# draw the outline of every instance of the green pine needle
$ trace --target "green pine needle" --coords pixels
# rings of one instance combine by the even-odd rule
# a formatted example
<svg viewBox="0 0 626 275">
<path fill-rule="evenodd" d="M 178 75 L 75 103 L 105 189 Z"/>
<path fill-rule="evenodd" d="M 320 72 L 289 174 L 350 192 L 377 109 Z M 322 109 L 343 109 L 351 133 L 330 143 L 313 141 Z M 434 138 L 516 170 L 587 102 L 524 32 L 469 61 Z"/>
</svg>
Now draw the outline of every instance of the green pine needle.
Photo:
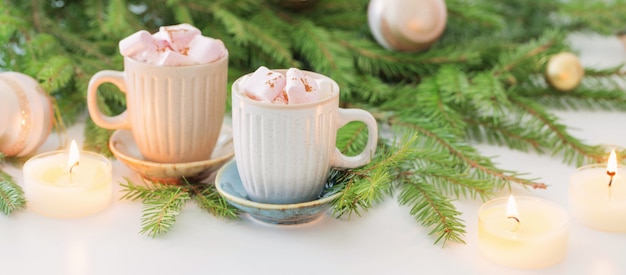
<svg viewBox="0 0 626 275">
<path fill-rule="evenodd" d="M 167 233 L 175 223 L 177 217 L 181 212 L 187 201 L 193 199 L 197 202 L 199 207 L 214 215 L 214 216 L 232 219 L 238 219 L 238 210 L 227 203 L 224 198 L 219 195 L 214 185 L 207 185 L 189 182 L 185 179 L 180 185 L 173 185 L 144 181 L 142 185 L 136 183 L 125 177 L 125 183 L 120 183 L 123 194 L 121 198 L 133 201 L 141 200 L 143 204 L 140 233 L 155 237 Z"/>
<path fill-rule="evenodd" d="M 152 195 L 143 200 L 144 206 L 142 211 L 141 224 L 142 228 L 139 232 L 154 238 L 164 233 L 168 232 L 175 222 L 182 209 L 190 198 L 190 194 L 181 188 L 176 188 L 159 190 L 158 195 Z"/>
<path fill-rule="evenodd" d="M 457 210 L 448 198 L 444 196 L 428 182 L 417 179 L 414 181 L 404 183 L 401 188 L 401 192 L 398 199 L 400 204 L 409 206 L 411 215 L 424 226 L 431 229 L 428 235 L 436 235 L 435 244 L 440 243 L 443 245 L 450 240 L 461 243 L 465 243 L 462 237 L 465 232 L 463 222 L 459 217 L 461 213 Z"/>
<path fill-rule="evenodd" d="M 213 185 L 208 185 L 200 192 L 194 190 L 195 194 L 194 199 L 197 203 L 199 207 L 205 210 L 211 214 L 218 217 L 223 217 L 233 219 L 239 219 L 239 214 L 238 209 L 227 203 L 225 199 L 218 193 L 216 187 Z"/>
<path fill-rule="evenodd" d="M 4 172 L 5 171 L 0 170 L 0 210 L 7 216 L 11 214 L 15 211 L 21 210 L 26 208 L 27 203 L 22 189 L 14 180 L 11 176 Z M 0 162 L 3 158 L 0 154 Z"/>
</svg>

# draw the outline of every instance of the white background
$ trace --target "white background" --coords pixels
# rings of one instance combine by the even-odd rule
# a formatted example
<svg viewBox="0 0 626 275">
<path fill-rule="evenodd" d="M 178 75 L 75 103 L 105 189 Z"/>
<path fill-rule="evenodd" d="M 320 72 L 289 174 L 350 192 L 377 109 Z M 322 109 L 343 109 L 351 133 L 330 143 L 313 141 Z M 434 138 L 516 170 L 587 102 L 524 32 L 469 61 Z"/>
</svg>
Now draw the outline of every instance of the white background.
<svg viewBox="0 0 626 275">
<path fill-rule="evenodd" d="M 154 239 L 140 234 L 141 202 L 120 201 L 118 193 L 110 208 L 101 213 L 83 219 L 61 220 L 42 217 L 28 210 L 9 217 L 0 214 L 0 274 L 196 274 L 201 273 L 226 274 L 626 274 L 626 233 L 607 233 L 589 229 L 572 220 L 567 258 L 563 262 L 547 268 L 536 270 L 518 270 L 497 266 L 482 257 L 476 249 L 477 213 L 482 201 L 462 200 L 456 203 L 466 223 L 466 245 L 451 243 L 444 248 L 433 244 L 434 239 L 427 235 L 429 230 L 421 227 L 409 214 L 409 208 L 399 206 L 395 199 L 390 198 L 361 217 L 354 216 L 349 219 L 335 219 L 327 215 L 309 224 L 293 226 L 275 226 L 258 223 L 244 215 L 242 220 L 235 221 L 216 218 L 200 209 L 193 203 L 188 204 L 169 233 Z M 501 168 L 527 173 L 530 178 L 538 177 L 550 187 L 546 190 L 526 190 L 515 187 L 514 194 L 542 197 L 567 208 L 567 190 L 569 178 L 575 168 L 561 163 L 560 158 L 517 152 L 494 146 L 476 145 L 484 155 L 492 156 Z M 591 144 L 609 144 L 626 146 L 626 112 L 554 112 L 571 128 L 573 134 Z M 626 62 L 626 52 L 618 39 L 590 36 L 572 36 L 571 41 L 580 52 L 584 66 L 606 67 Z M 139 182 L 139 177 L 118 161 L 113 161 L 115 192 L 125 176 Z M 57 135 L 53 134 L 39 151 L 53 150 L 59 146 Z M 81 124 L 69 129 L 69 137 L 82 141 L 82 129 Z M 5 164 L 4 169 L 13 175 L 18 183 L 22 184 L 21 171 Z"/>
</svg>

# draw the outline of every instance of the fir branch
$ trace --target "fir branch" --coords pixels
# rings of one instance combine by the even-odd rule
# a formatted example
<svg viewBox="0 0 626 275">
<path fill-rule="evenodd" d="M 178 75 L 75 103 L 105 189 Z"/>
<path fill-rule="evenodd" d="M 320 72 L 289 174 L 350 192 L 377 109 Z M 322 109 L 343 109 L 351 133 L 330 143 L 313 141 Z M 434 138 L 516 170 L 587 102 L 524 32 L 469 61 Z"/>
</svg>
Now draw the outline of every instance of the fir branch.
<svg viewBox="0 0 626 275">
<path fill-rule="evenodd" d="M 340 217 L 346 214 L 350 217 L 353 213 L 360 216 L 360 210 L 367 210 L 392 193 L 393 183 L 397 177 L 394 173 L 401 164 L 414 156 L 413 151 L 416 138 L 416 134 L 408 132 L 404 134 L 402 139 L 389 146 L 383 145 L 379 145 L 375 156 L 372 160 L 369 165 L 360 168 L 342 171 L 334 171 L 331 175 L 329 181 L 335 183 L 335 189 L 341 190 L 341 194 L 333 203 L 333 215 Z M 356 134 L 358 139 L 366 139 L 367 135 Z"/>
<path fill-rule="evenodd" d="M 123 178 L 127 183 L 121 183 L 119 187 L 122 187 L 123 196 L 119 199 L 125 199 L 133 201 L 139 200 L 146 201 L 144 200 L 156 199 L 167 196 L 167 194 L 178 192 L 181 187 L 177 185 L 171 185 L 158 183 L 147 181 L 143 181 L 143 185 L 139 185 L 134 183 L 128 178 Z"/>
<path fill-rule="evenodd" d="M 565 93 L 548 89 L 537 88 L 532 90 L 528 89 L 523 89 L 517 90 L 521 96 L 528 97 L 532 97 L 538 103 L 551 109 L 568 110 L 579 110 L 583 109 L 590 110 L 613 110 L 626 111 L 626 93 L 620 89 L 609 89 L 605 90 L 599 85 L 592 89 L 584 87 L 579 87 L 569 92 Z"/>
<path fill-rule="evenodd" d="M 38 72 L 37 79 L 40 80 L 40 84 L 44 90 L 51 91 L 55 91 L 61 88 L 66 86 L 72 77 L 74 72 L 74 65 L 72 61 L 68 58 L 64 56 L 55 56 L 50 59 L 42 66 L 42 70 Z"/>
<path fill-rule="evenodd" d="M 141 224 L 142 228 L 140 231 L 141 234 L 146 234 L 154 238 L 163 233 L 168 232 L 175 222 L 177 217 L 180 213 L 185 204 L 190 198 L 190 194 L 179 187 L 177 188 L 159 190 L 160 192 L 149 196 L 143 201 L 144 205 L 142 211 Z"/>
<path fill-rule="evenodd" d="M 354 155 L 363 150 L 367 141 L 367 127 L 364 123 L 358 122 L 350 122 L 338 130 L 336 141 L 336 145 L 339 150 L 343 153 L 349 155 Z"/>
<path fill-rule="evenodd" d="M 131 33 L 133 30 L 142 28 L 142 24 L 139 23 L 128 9 L 126 0 L 110 0 L 107 7 L 105 19 L 101 28 L 102 32 L 112 39 L 119 40 Z"/>
<path fill-rule="evenodd" d="M 384 168 L 377 168 L 364 175 L 358 175 L 349 173 L 341 179 L 341 186 L 345 186 L 341 192 L 341 194 L 333 203 L 333 216 L 340 217 L 346 214 L 350 217 L 353 213 L 360 216 L 360 209 L 367 210 L 383 200 L 384 197 L 391 194 L 391 178 Z"/>
<path fill-rule="evenodd" d="M 11 176 L 4 171 L 0 170 L 0 210 L 7 216 L 12 214 L 13 212 L 21 210 L 26 208 L 27 203 L 22 189 L 14 180 Z M 3 161 L 3 156 L 0 152 L 0 161 Z"/>
<path fill-rule="evenodd" d="M 453 97 L 448 97 L 440 88 L 438 84 L 441 83 L 434 78 L 429 78 L 422 81 L 416 90 L 417 97 L 415 101 L 416 105 L 422 110 L 418 111 L 426 118 L 432 121 L 436 121 L 442 124 L 441 126 L 449 128 L 452 133 L 459 136 L 462 133 L 466 126 L 462 116 L 459 112 L 455 110 L 456 106 L 452 104 Z M 478 93 L 473 93 L 472 89 L 467 89 L 465 92 L 476 101 L 479 101 L 482 97 L 477 96 Z M 495 97 L 491 96 L 488 101 L 490 105 Z M 440 73 L 435 77 L 441 77 Z M 410 110 L 414 108 L 409 108 L 406 110 Z"/>
<path fill-rule="evenodd" d="M 216 189 L 215 185 L 208 185 L 201 188 L 193 188 L 194 198 L 200 208 L 205 210 L 215 216 L 220 217 L 224 217 L 232 219 L 239 219 L 239 213 L 238 209 L 229 204 L 224 198 L 220 196 Z"/>
<path fill-rule="evenodd" d="M 626 72 L 620 70 L 626 65 L 626 64 L 621 64 L 611 67 L 599 69 L 595 68 L 584 68 L 585 72 L 585 77 L 598 77 L 619 76 L 626 76 Z"/>
<path fill-rule="evenodd" d="M 435 76 L 436 83 L 440 90 L 441 98 L 445 100 L 446 104 L 453 104 L 462 108 L 465 106 L 469 99 L 467 95 L 470 85 L 469 79 L 465 73 L 454 66 L 442 66 L 437 72 Z"/>
<path fill-rule="evenodd" d="M 432 228 L 428 235 L 436 235 L 435 244 L 440 243 L 443 245 L 448 241 L 452 240 L 460 243 L 465 243 L 462 237 L 465 232 L 463 222 L 459 217 L 461 213 L 455 209 L 450 200 L 441 195 L 438 189 L 433 188 L 433 186 L 418 178 L 403 184 L 399 195 L 398 200 L 401 205 L 407 205 L 411 208 L 410 214 L 424 226 Z"/>
<path fill-rule="evenodd" d="M 497 79 L 489 72 L 478 73 L 476 77 L 472 78 L 472 84 L 468 90 L 468 94 L 471 98 L 471 101 L 477 110 L 478 115 L 486 117 L 491 117 L 496 121 L 505 115 L 511 104 L 508 99 L 506 93 L 506 89 L 501 82 Z"/>
<path fill-rule="evenodd" d="M 467 137 L 477 142 L 486 142 L 490 144 L 493 144 L 510 147 L 509 148 L 525 152 L 531 151 L 531 149 L 538 153 L 543 153 L 545 148 L 545 143 L 541 142 L 541 136 L 536 132 L 526 127 L 518 121 L 503 121 L 495 122 L 490 118 L 477 118 L 467 117 L 466 121 L 472 126 L 467 128 Z"/>
<path fill-rule="evenodd" d="M 66 30 L 61 29 L 56 22 L 44 16 L 42 16 L 40 12 L 34 12 L 33 14 L 37 21 L 41 22 L 40 26 L 36 28 L 39 32 L 51 34 L 66 47 L 70 47 L 73 50 L 87 55 L 97 59 L 105 65 L 109 67 L 114 67 L 110 57 L 102 53 L 102 49 L 95 47 L 94 43 L 90 43 L 79 36 Z"/>
<path fill-rule="evenodd" d="M 214 16 L 222 22 L 229 34 L 231 34 L 235 42 L 241 45 L 246 46 L 252 45 L 256 47 L 264 53 L 271 57 L 271 59 L 284 66 L 291 66 L 295 67 L 299 66 L 299 62 L 293 59 L 291 52 L 288 49 L 290 45 L 286 44 L 286 40 L 279 38 L 284 35 L 275 33 L 270 33 L 263 29 L 259 28 L 256 24 L 243 20 L 236 15 L 224 9 L 215 10 Z"/>
<path fill-rule="evenodd" d="M 133 201 L 141 200 L 144 206 L 142 210 L 141 227 L 140 233 L 155 237 L 159 235 L 167 233 L 174 224 L 178 215 L 179 215 L 187 201 L 194 199 L 197 203 L 199 207 L 216 216 L 233 219 L 238 218 L 238 210 L 227 203 L 225 199 L 220 196 L 214 185 L 207 185 L 196 183 L 190 183 L 185 178 L 181 185 L 171 185 L 145 181 L 143 185 L 136 184 L 126 177 L 125 182 L 120 184 L 123 194 L 121 198 Z"/>
<path fill-rule="evenodd" d="M 85 123 L 85 127 L 83 133 L 85 137 L 85 141 L 83 145 L 84 149 L 102 154 L 108 157 L 114 157 L 108 146 L 108 143 L 113 132 L 114 131 L 103 128 L 98 127 L 90 118 Z"/>
<path fill-rule="evenodd" d="M 355 37 L 351 39 L 340 39 L 339 43 L 351 51 L 356 62 L 356 66 L 362 71 L 374 75 L 382 75 L 387 78 L 405 78 L 412 79 L 420 75 L 429 74 L 436 70 L 439 66 L 447 64 L 456 64 L 467 65 L 478 64 L 480 61 L 480 57 L 475 51 L 469 50 L 473 47 L 466 47 L 460 50 L 458 45 L 454 45 L 446 47 L 440 47 L 432 53 L 428 52 L 418 55 L 399 52 L 390 52 L 389 50 L 382 48 L 372 40 Z"/>
<path fill-rule="evenodd" d="M 444 167 L 439 167 L 432 165 L 426 166 L 416 165 L 413 169 L 403 173 L 403 178 L 418 176 L 425 182 L 429 183 L 443 195 L 451 196 L 455 198 L 467 198 L 474 199 L 479 198 L 483 201 L 493 195 L 493 184 L 489 181 L 478 179 L 468 177 L 468 174 Z"/>
<path fill-rule="evenodd" d="M 602 162 L 604 153 L 599 146 L 588 146 L 578 139 L 569 134 L 565 125 L 559 123 L 557 118 L 547 112 L 536 103 L 528 99 L 514 95 L 510 95 L 511 102 L 518 108 L 530 116 L 530 120 L 525 124 L 528 126 L 535 120 L 544 133 L 544 140 L 551 149 L 553 154 L 563 153 L 563 162 L 570 164 L 575 164 L 579 166 L 586 162 L 597 163 Z"/>
<path fill-rule="evenodd" d="M 412 123 L 404 122 L 393 118 L 392 124 L 412 129 L 424 135 L 449 152 L 453 156 L 472 169 L 473 172 L 478 173 L 474 176 L 481 178 L 491 178 L 494 182 L 495 188 L 501 188 L 506 184 L 512 182 L 529 187 L 543 189 L 547 186 L 542 183 L 536 183 L 530 180 L 521 178 L 510 172 L 496 168 L 494 164 L 488 159 L 479 155 L 474 148 L 464 144 L 456 143 L 438 133 L 433 129 L 428 129 L 416 123 Z"/>
<path fill-rule="evenodd" d="M 503 29 L 505 26 L 505 18 L 486 3 L 479 1 L 451 0 L 453 1 L 448 0 L 446 6 L 450 17 L 451 25 L 459 24 L 477 26 L 486 30 L 495 31 Z"/>
<path fill-rule="evenodd" d="M 187 23 L 191 25 L 195 25 L 194 23 L 194 19 L 189 8 L 185 6 L 179 5 L 181 4 L 176 1 L 169 1 L 168 6 L 173 10 L 174 16 L 177 22 L 183 22 Z"/>
<path fill-rule="evenodd" d="M 347 49 L 337 42 L 340 37 L 345 37 L 347 34 L 340 31 L 332 32 L 315 25 L 311 20 L 301 20 L 294 25 L 294 29 L 290 37 L 292 41 L 295 52 L 303 56 L 312 70 L 328 76 L 337 82 L 340 87 L 342 87 L 340 95 L 343 99 L 352 96 L 351 83 L 356 83 L 358 79 L 350 72 L 354 71 L 353 59 L 351 54 Z"/>
<path fill-rule="evenodd" d="M 577 0 L 567 5 L 563 5 L 559 12 L 559 16 L 566 18 L 565 22 L 568 22 L 572 29 L 592 31 L 607 35 L 614 34 L 623 31 L 626 24 L 626 17 L 622 16 L 626 13 L 626 2 L 622 0 L 605 2 L 606 1 L 591 1 Z"/>
<path fill-rule="evenodd" d="M 512 70 L 517 67 L 519 67 L 519 64 L 528 60 L 535 56 L 545 52 L 551 48 L 555 44 L 555 40 L 551 38 L 556 36 L 557 32 L 553 31 L 549 31 L 544 34 L 544 36 L 536 40 L 520 46 L 513 53 L 505 52 L 500 58 L 501 65 L 500 69 L 494 72 L 494 75 L 499 75 Z"/>
</svg>

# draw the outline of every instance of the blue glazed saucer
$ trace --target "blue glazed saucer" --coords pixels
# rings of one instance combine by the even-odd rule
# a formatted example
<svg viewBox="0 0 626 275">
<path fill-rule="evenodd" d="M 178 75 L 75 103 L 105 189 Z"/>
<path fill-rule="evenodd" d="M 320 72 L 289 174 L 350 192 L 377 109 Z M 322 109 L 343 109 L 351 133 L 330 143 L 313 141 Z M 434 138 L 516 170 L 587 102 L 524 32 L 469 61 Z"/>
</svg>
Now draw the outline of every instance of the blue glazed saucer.
<svg viewBox="0 0 626 275">
<path fill-rule="evenodd" d="M 341 193 L 331 188 L 325 188 L 317 200 L 307 202 L 292 204 L 273 204 L 261 203 L 250 200 L 244 188 L 234 159 L 226 164 L 218 171 L 215 182 L 217 190 L 226 200 L 226 201 L 240 210 L 247 213 L 257 220 L 267 223 L 285 225 L 306 223 L 314 220 L 321 216 L 326 210 L 330 208 L 333 200 L 338 197 Z"/>
</svg>

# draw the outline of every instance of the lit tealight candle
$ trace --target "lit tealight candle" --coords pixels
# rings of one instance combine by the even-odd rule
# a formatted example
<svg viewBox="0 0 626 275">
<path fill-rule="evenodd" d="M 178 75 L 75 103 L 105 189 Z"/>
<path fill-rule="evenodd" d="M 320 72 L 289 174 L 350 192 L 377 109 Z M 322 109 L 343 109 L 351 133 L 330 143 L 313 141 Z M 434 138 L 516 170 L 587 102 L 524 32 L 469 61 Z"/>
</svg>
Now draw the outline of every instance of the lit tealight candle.
<svg viewBox="0 0 626 275">
<path fill-rule="evenodd" d="M 613 150 L 609 158 L 607 165 L 595 164 L 581 167 L 571 176 L 569 188 L 569 207 L 572 214 L 578 221 L 587 226 L 596 229 L 606 231 L 626 232 L 626 176 L 626 169 L 622 166 L 617 164 L 617 159 Z"/>
<path fill-rule="evenodd" d="M 569 231 L 569 215 L 565 209 L 549 201 L 537 198 L 521 196 L 516 199 L 511 196 L 507 198 L 497 198 L 486 203 L 479 209 L 478 234 L 478 248 L 485 257 L 498 264 L 509 267 L 518 268 L 540 268 L 552 265 L 560 261 L 566 256 Z"/>
<path fill-rule="evenodd" d="M 58 218 L 71 218 L 82 217 L 99 212 L 109 205 L 112 197 L 112 165 L 105 157 L 95 153 L 78 150 L 75 141 L 73 141 L 69 151 L 57 151 L 40 154 L 28 160 L 23 166 L 24 184 L 24 190 L 29 208 L 41 215 Z"/>
</svg>

